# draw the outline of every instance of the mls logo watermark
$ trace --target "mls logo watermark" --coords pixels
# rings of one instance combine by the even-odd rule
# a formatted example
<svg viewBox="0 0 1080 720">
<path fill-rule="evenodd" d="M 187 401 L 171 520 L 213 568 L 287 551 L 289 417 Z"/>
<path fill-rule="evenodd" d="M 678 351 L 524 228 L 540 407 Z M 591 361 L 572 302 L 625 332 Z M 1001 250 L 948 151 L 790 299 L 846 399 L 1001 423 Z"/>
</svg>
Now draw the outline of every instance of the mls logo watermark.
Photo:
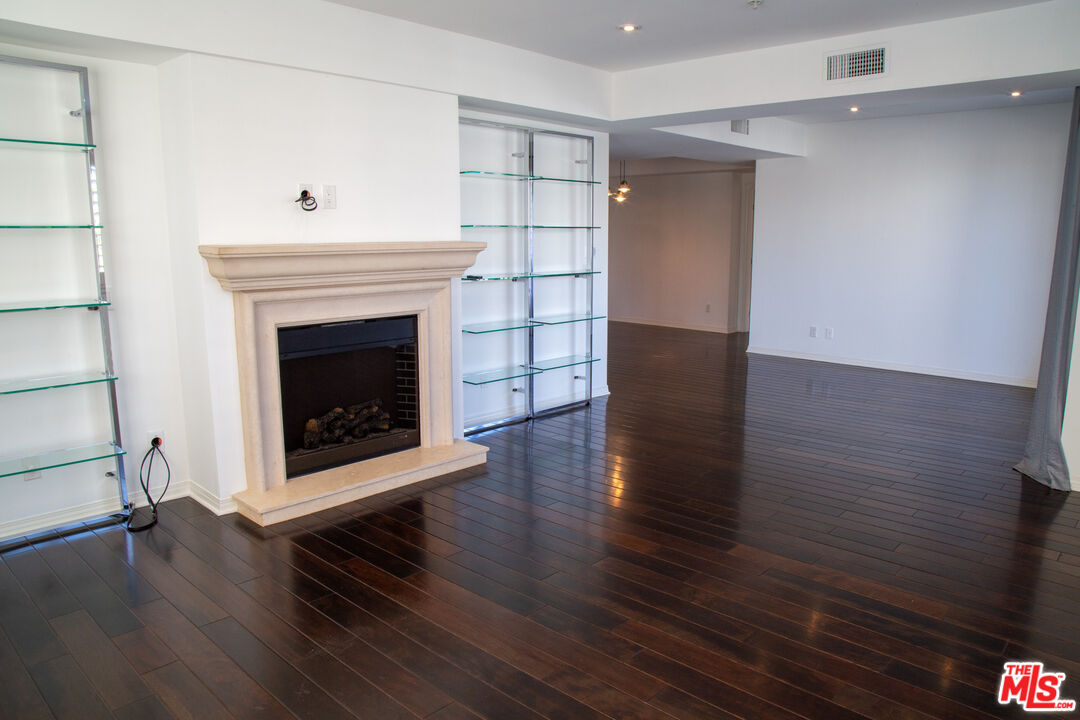
<svg viewBox="0 0 1080 720">
<path fill-rule="evenodd" d="M 1076 700 L 1060 698 L 1060 688 L 1065 679 L 1065 673 L 1044 672 L 1042 662 L 1005 662 L 998 694 L 998 702 L 1003 705 L 1016 701 L 1025 711 L 1048 712 L 1066 712 L 1076 710 Z"/>
</svg>

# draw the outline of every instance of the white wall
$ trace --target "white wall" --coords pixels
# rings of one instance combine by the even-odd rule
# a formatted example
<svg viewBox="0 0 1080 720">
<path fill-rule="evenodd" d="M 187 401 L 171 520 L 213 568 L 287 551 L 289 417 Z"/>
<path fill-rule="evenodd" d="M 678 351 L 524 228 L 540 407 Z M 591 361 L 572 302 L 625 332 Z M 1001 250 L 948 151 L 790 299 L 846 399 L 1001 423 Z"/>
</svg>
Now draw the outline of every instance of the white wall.
<svg viewBox="0 0 1080 720">
<path fill-rule="evenodd" d="M 693 171 L 651 173 L 647 168 L 657 161 L 632 161 L 630 177 L 631 190 L 628 201 L 618 205 L 610 200 L 610 311 L 612 320 L 730 333 L 739 329 L 734 307 L 738 302 L 740 176 L 747 171 L 725 167 L 711 171 L 703 171 L 711 163 L 695 163 Z M 612 166 L 612 187 L 617 181 L 619 168 Z"/>
<path fill-rule="evenodd" d="M 173 471 L 173 489 L 184 493 L 190 473 L 184 401 L 178 381 L 178 350 L 173 307 L 156 71 L 150 66 L 1 45 L 0 53 L 88 67 L 91 90 L 107 267 L 113 304 L 111 315 L 122 435 L 131 454 L 125 459 L 131 495 L 136 498 L 138 468 L 148 431 L 165 431 L 165 446 Z M 46 471 L 41 479 L 27 482 L 17 477 L 0 479 L 0 538 L 42 524 L 34 518 L 67 507 L 69 514 L 51 515 L 43 522 L 49 526 L 90 514 L 103 514 L 117 510 L 115 483 L 102 477 L 112 463 L 96 464 Z M 67 357 L 75 337 L 62 328 L 59 338 L 42 335 L 61 314 L 23 313 L 3 319 L 23 327 L 5 326 L 4 374 L 15 370 L 13 350 L 43 352 L 50 363 Z M 29 408 L 53 408 L 54 417 L 71 414 L 80 392 L 76 389 L 15 396 Z M 37 450 L 24 440 L 19 447 L 4 446 L 3 457 Z M 88 442 L 108 438 L 107 425 L 102 425 Z M 85 209 L 85 181 L 81 181 L 78 205 Z M 49 273 L 62 257 L 56 253 L 42 275 Z M 38 375 L 48 371 L 38 366 L 20 374 Z M 72 239 L 88 248 L 89 238 L 84 234 Z M 99 347 L 94 337 L 88 361 Z M 27 278 L 36 285 L 41 276 Z M 29 240 L 43 241 L 40 235 Z"/>
<path fill-rule="evenodd" d="M 751 350 L 1033 386 L 1036 376 L 1059 206 L 1069 111 L 1063 104 L 1034 107 L 838 123 L 810 126 L 808 158 L 758 161 L 751 313 Z M 823 339 L 825 327 L 835 328 L 835 340 Z M 819 337 L 809 338 L 809 325 L 819 326 Z"/>
<path fill-rule="evenodd" d="M 199 470 L 191 477 L 201 498 L 218 509 L 231 509 L 230 496 L 245 487 L 238 377 L 231 296 L 210 277 L 196 247 L 201 244 L 370 241 L 455 240 L 459 235 L 457 100 L 454 96 L 332 75 L 200 55 L 185 55 L 160 66 L 172 241 L 171 245 L 185 398 L 189 399 L 187 421 Z M 337 185 L 338 208 L 305 213 L 293 202 L 300 182 Z"/>
</svg>

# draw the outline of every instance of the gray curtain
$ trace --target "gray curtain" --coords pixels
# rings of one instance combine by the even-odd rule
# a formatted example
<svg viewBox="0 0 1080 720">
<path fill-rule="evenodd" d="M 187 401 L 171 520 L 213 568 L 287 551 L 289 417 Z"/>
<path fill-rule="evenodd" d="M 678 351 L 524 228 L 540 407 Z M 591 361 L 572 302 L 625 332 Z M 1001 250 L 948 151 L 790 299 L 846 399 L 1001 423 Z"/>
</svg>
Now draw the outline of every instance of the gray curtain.
<svg viewBox="0 0 1080 720">
<path fill-rule="evenodd" d="M 1024 456 L 1014 469 L 1056 490 L 1070 490 L 1069 474 L 1061 442 L 1061 435 L 1072 351 L 1080 275 L 1080 86 L 1074 95 L 1059 223 L 1044 334 L 1040 369 Z"/>
</svg>

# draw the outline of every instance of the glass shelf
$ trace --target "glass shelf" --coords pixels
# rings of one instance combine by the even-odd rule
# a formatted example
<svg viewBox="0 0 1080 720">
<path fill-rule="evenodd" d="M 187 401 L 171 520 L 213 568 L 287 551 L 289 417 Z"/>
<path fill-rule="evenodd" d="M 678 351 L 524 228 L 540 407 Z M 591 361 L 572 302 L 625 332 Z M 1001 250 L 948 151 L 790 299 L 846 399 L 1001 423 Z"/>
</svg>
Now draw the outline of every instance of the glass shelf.
<svg viewBox="0 0 1080 720">
<path fill-rule="evenodd" d="M 0 225 L 0 229 L 102 229 L 103 225 Z"/>
<path fill-rule="evenodd" d="M 513 229 L 526 229 L 530 226 L 524 225 L 500 224 L 464 224 L 460 226 L 463 229 L 504 229 L 508 228 Z"/>
<path fill-rule="evenodd" d="M 585 270 L 581 271 L 567 271 L 543 273 L 523 274 L 505 274 L 485 275 L 481 276 L 473 275 L 466 276 L 461 279 L 464 281 L 470 282 L 491 281 L 503 281 L 507 280 L 514 281 L 526 279 L 557 277 L 574 277 L 600 274 L 599 271 L 594 271 Z"/>
<path fill-rule="evenodd" d="M 0 395 L 6 395 L 58 388 L 117 381 L 116 376 L 97 371 L 33 378 L 26 378 L 0 381 Z"/>
<path fill-rule="evenodd" d="M 463 229 L 508 228 L 513 229 L 539 229 L 543 230 L 548 229 L 575 230 L 595 230 L 601 228 L 598 226 L 574 226 L 552 225 L 524 225 L 502 224 L 464 224 L 460 226 Z"/>
<path fill-rule="evenodd" d="M 539 181 L 560 182 L 596 185 L 600 184 L 600 181 L 596 180 L 577 179 L 542 176 L 533 176 L 532 180 Z"/>
<path fill-rule="evenodd" d="M 0 303 L 0 313 L 75 308 L 90 308 L 110 305 L 110 301 L 93 298 L 81 299 L 26 301 L 11 303 Z"/>
<path fill-rule="evenodd" d="M 534 178 L 528 174 L 513 173 L 494 171 L 468 170 L 462 170 L 459 174 L 464 176 L 507 179 L 518 180 L 529 180 Z"/>
<path fill-rule="evenodd" d="M 14 143 L 31 146 L 46 146 L 70 148 L 81 149 L 91 149 L 97 146 L 93 144 L 75 143 L 52 141 L 33 140 L 13 138 L 0 138 L 0 142 L 5 143 Z"/>
<path fill-rule="evenodd" d="M 503 179 L 540 181 L 561 182 L 598 185 L 601 181 L 593 180 L 554 177 L 493 171 L 471 170 L 462 170 L 459 174 L 464 176 Z"/>
<path fill-rule="evenodd" d="M 525 377 L 541 373 L 539 369 L 531 368 L 521 365 L 486 371 L 466 374 L 462 376 L 465 384 L 477 386 L 521 377 Z"/>
<path fill-rule="evenodd" d="M 462 326 L 462 332 L 469 334 L 482 334 L 505 331 L 524 329 L 531 327 L 535 327 L 539 324 L 537 322 L 524 319 L 519 320 L 505 320 L 490 322 L 471 324 Z"/>
<path fill-rule="evenodd" d="M 598 362 L 599 358 L 582 355 L 567 356 L 534 362 L 531 367 L 538 370 L 547 371 L 568 367 Z"/>
<path fill-rule="evenodd" d="M 541 374 L 546 371 L 596 362 L 600 359 L 581 355 L 574 355 L 545 360 L 536 362 L 529 366 L 520 365 L 480 372 L 464 374 L 463 379 L 465 384 L 477 386 L 517 378 Z"/>
<path fill-rule="evenodd" d="M 126 453 L 122 448 L 110 442 L 91 445 L 61 450 L 30 456 L 0 460 L 0 477 L 7 477 L 37 471 L 122 456 Z"/>
<path fill-rule="evenodd" d="M 567 315 L 552 316 L 537 318 L 532 318 L 531 321 L 539 325 L 558 325 L 602 319 L 607 316 L 583 315 L 577 315 L 569 314 Z"/>
</svg>

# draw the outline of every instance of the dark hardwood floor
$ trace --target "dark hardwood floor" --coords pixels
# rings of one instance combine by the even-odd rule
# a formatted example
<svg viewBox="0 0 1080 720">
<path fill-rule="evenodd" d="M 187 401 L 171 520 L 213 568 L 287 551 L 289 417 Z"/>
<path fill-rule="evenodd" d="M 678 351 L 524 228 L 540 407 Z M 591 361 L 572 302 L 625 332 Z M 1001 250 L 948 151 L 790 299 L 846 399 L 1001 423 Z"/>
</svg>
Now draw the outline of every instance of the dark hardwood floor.
<svg viewBox="0 0 1080 720">
<path fill-rule="evenodd" d="M 1022 448 L 1032 392 L 1021 388 L 745 355 L 746 337 L 611 324 L 610 395 L 587 409 L 475 437 L 492 448 L 487 465 L 262 530 L 236 515 L 217 518 L 189 499 L 164 504 L 159 527 L 135 536 L 114 527 L 46 534 L 7 546 L 0 562 L 0 716 L 7 718 L 432 718 L 956 718 L 1021 717 L 1022 710 L 996 703 L 997 683 L 1005 660 L 1042 660 L 1050 670 L 1067 673 L 1063 696 L 1080 698 L 1080 500 L 1021 479 L 1011 468 Z"/>
</svg>

